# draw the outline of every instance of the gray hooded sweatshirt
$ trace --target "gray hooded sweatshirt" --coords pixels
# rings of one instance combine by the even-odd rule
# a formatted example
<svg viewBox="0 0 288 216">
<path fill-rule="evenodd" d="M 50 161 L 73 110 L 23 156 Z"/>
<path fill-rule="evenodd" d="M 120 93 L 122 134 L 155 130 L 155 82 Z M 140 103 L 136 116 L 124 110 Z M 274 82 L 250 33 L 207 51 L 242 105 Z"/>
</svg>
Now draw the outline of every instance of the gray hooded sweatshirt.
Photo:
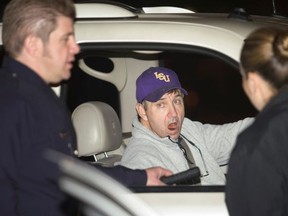
<svg viewBox="0 0 288 216">
<path fill-rule="evenodd" d="M 228 164 L 231 151 L 236 141 L 237 135 L 245 128 L 252 123 L 253 118 L 248 118 L 231 123 L 220 125 L 204 124 L 184 118 L 181 133 L 187 140 L 184 139 L 188 145 L 193 155 L 196 166 L 198 166 L 202 175 L 208 170 L 209 175 L 201 177 L 201 185 L 224 185 L 226 181 L 224 172 L 220 167 Z M 176 173 L 189 169 L 188 163 L 177 143 L 173 142 L 167 137 L 161 138 L 141 124 L 135 116 L 133 123 L 132 136 L 126 148 L 121 161 L 120 164 L 129 168 L 136 169 L 145 169 L 150 167 L 159 166 L 170 170 L 174 173 Z M 195 144 L 197 147 L 193 146 L 189 141 Z"/>
</svg>

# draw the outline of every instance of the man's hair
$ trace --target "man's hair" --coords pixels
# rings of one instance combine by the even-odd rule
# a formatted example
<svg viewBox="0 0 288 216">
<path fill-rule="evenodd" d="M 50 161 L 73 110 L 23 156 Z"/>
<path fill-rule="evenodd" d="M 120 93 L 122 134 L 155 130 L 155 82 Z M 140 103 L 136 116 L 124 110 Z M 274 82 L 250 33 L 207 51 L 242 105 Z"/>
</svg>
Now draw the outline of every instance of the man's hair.
<svg viewBox="0 0 288 216">
<path fill-rule="evenodd" d="M 28 35 L 33 35 L 40 38 L 44 43 L 48 42 L 50 34 L 56 29 L 57 25 L 57 17 L 62 16 L 68 17 L 74 20 L 76 15 L 74 4 L 71 0 L 11 0 L 7 5 L 4 11 L 3 18 L 2 35 L 2 39 L 5 50 L 9 55 L 13 57 L 17 57 L 22 50 L 24 42 Z"/>
</svg>

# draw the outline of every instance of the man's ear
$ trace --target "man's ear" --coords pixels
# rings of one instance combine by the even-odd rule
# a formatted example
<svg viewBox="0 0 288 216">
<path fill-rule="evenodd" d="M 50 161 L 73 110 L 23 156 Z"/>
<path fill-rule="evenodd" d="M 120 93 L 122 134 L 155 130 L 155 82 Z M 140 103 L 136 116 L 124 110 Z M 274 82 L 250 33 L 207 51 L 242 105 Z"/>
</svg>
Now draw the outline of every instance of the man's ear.
<svg viewBox="0 0 288 216">
<path fill-rule="evenodd" d="M 23 50 L 28 54 L 34 56 L 38 54 L 39 52 L 40 46 L 42 46 L 41 42 L 42 42 L 40 38 L 38 37 L 33 36 L 35 35 L 28 35 L 24 41 Z"/>
<path fill-rule="evenodd" d="M 142 119 L 146 121 L 149 119 L 147 119 L 146 110 L 145 111 L 144 107 L 141 103 L 137 103 L 136 106 L 136 110 L 138 114 L 141 118 Z"/>
</svg>

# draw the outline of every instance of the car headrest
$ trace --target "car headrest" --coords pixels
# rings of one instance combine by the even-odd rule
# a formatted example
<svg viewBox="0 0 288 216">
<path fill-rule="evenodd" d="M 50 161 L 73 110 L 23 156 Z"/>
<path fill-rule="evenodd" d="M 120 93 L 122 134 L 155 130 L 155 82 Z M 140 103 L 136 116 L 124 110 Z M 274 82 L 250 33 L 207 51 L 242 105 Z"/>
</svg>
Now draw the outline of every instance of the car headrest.
<svg viewBox="0 0 288 216">
<path fill-rule="evenodd" d="M 113 108 L 109 105 L 105 103 L 97 101 L 93 101 L 91 102 L 87 102 L 80 105 L 73 111 L 72 116 L 72 121 L 74 125 L 77 137 L 78 156 L 86 156 L 93 155 L 101 153 L 118 149 L 121 145 L 122 141 L 122 130 L 120 122 L 118 117 L 116 113 Z"/>
</svg>

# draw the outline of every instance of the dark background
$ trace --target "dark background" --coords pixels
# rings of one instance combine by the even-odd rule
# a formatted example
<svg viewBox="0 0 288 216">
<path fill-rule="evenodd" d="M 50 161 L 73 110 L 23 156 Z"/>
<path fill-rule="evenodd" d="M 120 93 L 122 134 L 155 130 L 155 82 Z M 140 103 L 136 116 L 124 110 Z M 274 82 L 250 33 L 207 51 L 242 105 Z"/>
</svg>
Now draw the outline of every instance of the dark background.
<svg viewBox="0 0 288 216">
<path fill-rule="evenodd" d="M 116 0 L 119 2 L 138 8 L 152 6 L 173 6 L 182 7 L 195 10 L 199 12 L 223 12 L 228 13 L 235 8 L 244 8 L 249 14 L 266 15 L 270 15 L 275 14 L 283 16 L 288 15 L 288 0 L 274 0 L 274 8 L 273 5 L 273 0 L 141 0 Z M 2 19 L 2 14 L 5 6 L 9 0 L 1 0 L 0 5 L 0 9 L 1 17 Z M 94 2 L 90 0 L 74 0 L 74 2 Z"/>
</svg>

